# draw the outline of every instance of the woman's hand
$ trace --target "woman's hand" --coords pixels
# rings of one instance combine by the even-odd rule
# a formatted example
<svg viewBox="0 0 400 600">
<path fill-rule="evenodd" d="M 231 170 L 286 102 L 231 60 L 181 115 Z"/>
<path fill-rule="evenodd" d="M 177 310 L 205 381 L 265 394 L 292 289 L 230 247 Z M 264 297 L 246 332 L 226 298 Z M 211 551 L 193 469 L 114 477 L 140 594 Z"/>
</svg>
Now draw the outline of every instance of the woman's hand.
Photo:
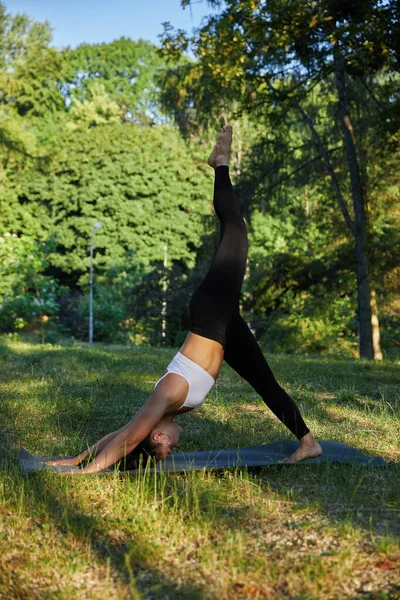
<svg viewBox="0 0 400 600">
<path fill-rule="evenodd" d="M 83 470 L 77 467 L 71 467 L 71 469 L 60 471 L 59 470 L 58 475 L 66 476 L 67 475 L 80 475 L 85 474 Z"/>
<path fill-rule="evenodd" d="M 53 466 L 69 466 L 74 467 L 78 466 L 79 463 L 77 462 L 75 457 L 73 458 L 62 458 L 51 461 L 46 461 L 46 463 L 45 464 Z"/>
</svg>

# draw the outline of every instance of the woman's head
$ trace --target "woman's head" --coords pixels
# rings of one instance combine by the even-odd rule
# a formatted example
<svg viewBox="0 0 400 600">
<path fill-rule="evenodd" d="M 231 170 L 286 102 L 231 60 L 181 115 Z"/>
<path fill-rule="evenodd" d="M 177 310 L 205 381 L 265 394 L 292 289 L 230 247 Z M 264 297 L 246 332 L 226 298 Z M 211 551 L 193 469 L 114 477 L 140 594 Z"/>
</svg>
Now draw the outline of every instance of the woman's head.
<svg viewBox="0 0 400 600">
<path fill-rule="evenodd" d="M 181 427 L 172 421 L 166 422 L 161 420 L 145 439 L 124 459 L 125 469 L 137 469 L 140 465 L 145 466 L 151 456 L 157 460 L 163 460 L 170 454 L 171 450 L 178 445 L 181 432 L 183 431 Z"/>
<path fill-rule="evenodd" d="M 182 431 L 182 427 L 172 421 L 166 422 L 161 420 L 157 425 L 150 433 L 148 437 L 148 442 L 153 455 L 157 460 L 161 460 L 167 457 L 173 448 L 175 448 L 179 443 L 179 439 Z"/>
</svg>

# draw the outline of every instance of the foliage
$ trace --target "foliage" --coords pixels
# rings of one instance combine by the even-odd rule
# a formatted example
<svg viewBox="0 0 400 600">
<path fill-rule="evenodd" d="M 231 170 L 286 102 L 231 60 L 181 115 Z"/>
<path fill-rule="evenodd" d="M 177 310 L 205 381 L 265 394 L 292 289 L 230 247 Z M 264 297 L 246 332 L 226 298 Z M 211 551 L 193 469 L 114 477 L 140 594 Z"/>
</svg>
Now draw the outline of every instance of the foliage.
<svg viewBox="0 0 400 600">
<path fill-rule="evenodd" d="M 141 323 L 143 334 L 151 345 L 158 345 L 177 346 L 182 344 L 190 327 L 189 310 L 189 304 L 191 296 L 202 280 L 203 270 L 198 268 L 190 270 L 181 263 L 176 263 L 166 270 L 161 263 L 156 263 L 150 272 L 146 273 L 141 281 L 131 289 L 130 298 L 128 305 L 130 314 L 136 323 Z M 165 337 L 163 337 L 162 323 L 163 319 L 162 310 L 165 301 L 166 323 Z M 163 281 L 166 281 L 166 293 L 163 292 Z"/>
<path fill-rule="evenodd" d="M 94 338 L 96 341 L 113 342 L 127 342 L 129 341 L 125 332 L 121 330 L 123 322 L 126 320 L 126 307 L 121 298 L 118 290 L 113 286 L 96 286 L 96 290 L 95 299 L 93 303 L 94 321 Z M 78 315 L 84 318 L 86 324 L 88 325 L 89 319 L 89 297 L 86 293 L 80 300 L 78 307 Z M 84 331 L 78 337 L 85 339 Z M 85 329 L 87 334 L 88 326 Z"/>
<path fill-rule="evenodd" d="M 44 274 L 49 262 L 49 254 L 55 250 L 54 239 L 46 243 L 38 244 L 33 239 L 26 236 L 18 237 L 14 234 L 6 232 L 0 239 L 0 331 L 7 332 L 23 329 L 30 325 L 38 328 L 42 341 L 53 339 L 59 330 L 57 317 L 59 309 L 59 298 L 65 290 L 60 287 L 56 279 Z"/>
<path fill-rule="evenodd" d="M 187 132 L 201 124 L 208 126 L 212 117 L 210 102 L 216 109 L 235 116 L 246 114 L 265 127 L 251 157 L 244 163 L 239 184 L 245 195 L 249 215 L 264 202 L 267 211 L 283 213 L 280 227 L 284 236 L 288 218 L 297 232 L 299 225 L 297 199 L 306 187 L 323 189 L 323 205 L 335 228 L 323 217 L 316 227 L 325 228 L 344 244 L 348 243 L 348 234 L 337 220 L 340 216 L 353 236 L 355 259 L 349 262 L 357 276 L 357 312 L 361 355 L 370 356 L 372 351 L 370 288 L 377 286 L 377 265 L 384 268 L 385 276 L 396 265 L 398 273 L 400 256 L 389 258 L 383 244 L 378 242 L 379 214 L 385 203 L 380 200 L 374 207 L 375 190 L 379 188 L 381 197 L 388 198 L 386 180 L 376 179 L 376 159 L 388 143 L 399 152 L 395 140 L 400 124 L 394 108 L 399 105 L 398 84 L 399 73 L 397 32 L 399 23 L 394 2 L 383 3 L 372 1 L 357 7 L 327 1 L 286 3 L 276 0 L 260 3 L 249 0 L 229 0 L 223 3 L 217 1 L 208 3 L 221 11 L 205 19 L 200 28 L 189 35 L 166 24 L 163 36 L 161 55 L 172 63 L 165 81 L 162 99 L 166 106 L 173 107 L 178 124 L 184 123 Z M 190 47 L 197 60 L 183 63 L 180 57 Z M 393 243 L 398 239 L 393 220 L 386 228 Z M 314 248 L 315 227 L 308 234 Z M 307 253 L 304 249 L 300 262 L 307 263 Z M 309 225 L 309 220 L 303 212 L 303 225 Z M 329 247 L 330 235 L 325 236 L 325 248 Z M 367 266 L 373 259 L 374 263 L 370 273 Z M 394 169 L 386 175 L 394 177 Z M 290 289 L 290 277 L 285 281 Z M 266 271 L 263 278 L 271 279 Z M 326 184 L 327 174 L 331 189 Z M 292 264 L 288 253 L 287 263 Z"/>
<path fill-rule="evenodd" d="M 207 3 L 215 10 L 191 36 L 166 24 L 160 51 L 147 42 L 122 38 L 110 44 L 83 44 L 74 50 L 59 51 L 52 47 L 50 25 L 32 22 L 27 16 L 9 15 L 0 3 L 0 231 L 8 231 L 23 239 L 36 240 L 37 249 L 54 237 L 58 246 L 47 255 L 40 275 L 68 288 L 66 295 L 57 299 L 61 323 L 77 338 L 86 339 L 88 327 L 88 249 L 95 221 L 103 225 L 94 235 L 95 296 L 95 340 L 178 345 L 188 331 L 188 300 L 208 267 L 217 242 L 216 219 L 211 207 L 212 177 L 205 160 L 220 124 L 230 121 L 235 131 L 231 175 L 248 225 L 250 242 L 248 269 L 244 287 L 243 308 L 258 338 L 271 348 L 293 352 L 353 352 L 358 318 L 353 235 L 344 216 L 343 205 L 353 222 L 352 185 L 338 110 L 337 70 L 340 51 L 345 51 L 343 66 L 351 125 L 368 225 L 369 282 L 377 298 L 384 352 L 398 352 L 399 323 L 398 286 L 400 266 L 398 59 L 398 23 L 393 2 L 343 5 L 324 0 L 299 2 L 232 0 Z M 343 200 L 342 212 L 321 151 L 323 147 Z M 162 337 L 162 302 L 167 301 L 166 337 Z M 163 266 L 163 246 L 168 245 L 167 267 Z M 26 287 L 27 305 L 31 305 L 31 289 Z M 320 140 L 310 135 L 310 122 Z M 16 326 L 11 316 L 7 328 Z"/>
<path fill-rule="evenodd" d="M 128 251 L 125 256 L 123 262 L 108 269 L 103 275 L 95 273 L 94 282 L 93 306 L 94 320 L 94 340 L 99 341 L 125 343 L 131 341 L 137 343 L 144 340 L 140 330 L 140 325 L 135 322 L 129 314 L 129 306 L 132 287 L 143 279 L 143 267 L 137 259 L 135 253 Z M 82 291 L 69 292 L 61 306 L 61 322 L 65 324 L 77 339 L 87 339 L 89 327 L 89 292 L 86 285 Z"/>
<path fill-rule="evenodd" d="M 73 101 L 69 111 L 69 116 L 71 120 L 67 125 L 70 129 L 75 130 L 80 125 L 85 124 L 90 127 L 112 123 L 119 123 L 122 116 L 122 111 L 119 105 L 108 94 L 103 83 L 98 80 L 88 87 L 87 99 L 81 101 L 77 100 Z"/>
<path fill-rule="evenodd" d="M 155 346 L 176 346 L 183 343 L 190 325 L 188 305 L 192 294 L 201 281 L 204 269 L 199 266 L 192 270 L 178 262 L 164 268 L 163 262 L 154 262 L 144 269 L 133 253 L 128 253 L 123 263 L 110 269 L 103 275 L 98 277 L 94 290 L 94 339 L 98 341 L 122 343 L 131 343 Z M 89 304 L 89 293 L 82 294 L 69 294 L 62 305 L 61 322 L 67 326 L 75 337 L 85 340 L 88 330 Z M 165 302 L 165 336 L 163 336 L 163 307 Z M 165 281 L 167 291 L 162 290 Z"/>
<path fill-rule="evenodd" d="M 129 292 L 138 273 L 151 273 L 167 244 L 169 265 L 179 262 L 194 267 L 211 211 L 211 173 L 204 164 L 204 150 L 200 144 L 184 142 L 172 127 L 158 125 L 152 128 L 143 126 L 164 120 L 156 102 L 158 81 L 164 64 L 150 44 L 123 39 L 109 44 L 81 46 L 76 50 L 58 54 L 49 47 L 51 37 L 48 25 L 34 24 L 26 17 L 6 15 L 3 9 L 3 47 L 16 48 L 3 57 L 4 77 L 9 77 L 8 95 L 3 95 L 3 121 L 0 150 L 2 185 L 0 189 L 0 223 L 2 228 L 44 242 L 52 235 L 57 241 L 57 251 L 48 256 L 47 270 L 71 290 L 61 302 L 61 319 L 77 337 L 86 337 L 87 330 L 88 245 L 94 222 L 100 220 L 102 227 L 95 237 L 95 270 L 98 281 L 95 297 L 97 339 L 147 339 L 140 330 L 150 330 L 146 316 L 136 317 L 136 311 L 128 310 Z M 51 103 L 41 115 L 32 91 L 39 77 Z M 27 75 L 21 80 L 22 67 L 28 69 L 35 48 L 46 71 L 35 70 L 32 81 Z M 128 264 L 133 252 L 136 264 Z M 28 108 L 27 89 L 32 100 Z"/>
<path fill-rule="evenodd" d="M 278 215 L 268 208 L 264 214 L 258 210 L 252 214 L 249 238 L 249 272 L 245 288 L 245 307 L 257 336 L 271 349 L 282 352 L 284 348 L 290 353 L 319 352 L 345 345 L 347 350 L 355 345 L 356 325 L 356 306 L 354 292 L 355 284 L 349 265 L 352 261 L 352 252 L 348 243 L 340 243 L 326 247 L 327 236 L 334 234 L 328 218 L 323 231 L 319 218 L 324 222 L 324 215 L 319 215 L 320 210 L 317 205 L 304 219 L 305 207 L 300 196 L 297 200 L 298 212 L 294 214 L 292 202 Z M 308 202 L 313 202 L 315 196 L 307 197 Z"/>
<path fill-rule="evenodd" d="M 62 93 L 62 85 L 71 73 L 69 64 L 66 60 L 66 52 L 61 52 L 50 46 L 51 38 L 51 30 L 48 23 L 33 22 L 25 15 L 12 16 L 6 13 L 4 5 L 0 2 L 0 22 L 1 32 L 0 55 L 0 80 L 2 84 L 0 95 L 0 106 L 16 113 L 21 116 L 34 117 L 43 117 L 60 110 L 64 107 L 64 97 Z"/>
<path fill-rule="evenodd" d="M 70 51 L 69 60 L 74 73 L 71 81 L 66 88 L 67 98 L 74 104 L 74 100 L 83 103 L 90 100 L 93 92 L 93 84 L 100 83 L 110 101 L 118 106 L 118 112 L 123 119 L 140 124 L 154 124 L 164 119 L 158 99 L 158 79 L 165 66 L 163 61 L 158 55 L 155 46 L 143 40 L 133 41 L 123 37 L 110 43 L 96 44 L 82 44 L 74 50 Z"/>
<path fill-rule="evenodd" d="M 204 232 L 203 218 L 211 211 L 210 202 L 212 180 L 203 162 L 196 165 L 193 155 L 176 132 L 167 126 L 143 128 L 128 123 L 113 124 L 90 128 L 85 127 L 64 133 L 51 160 L 41 161 L 37 167 L 16 174 L 13 184 L 18 187 L 18 195 L 14 200 L 15 204 L 24 206 L 23 214 L 19 218 L 17 210 L 13 211 L 12 222 L 6 225 L 24 233 L 26 228 L 39 239 L 55 234 L 59 244 L 58 253 L 52 257 L 52 265 L 66 273 L 74 273 L 75 281 L 82 276 L 81 283 L 85 281 L 88 265 L 88 244 L 94 223 L 98 220 L 103 225 L 95 236 L 96 256 L 95 261 L 97 268 L 106 269 L 123 261 L 127 250 L 134 250 L 141 263 L 145 265 L 162 257 L 164 244 L 168 245 L 170 261 L 184 260 L 193 265 L 195 261 L 195 251 Z M 11 203 L 6 197 L 5 204 Z"/>
<path fill-rule="evenodd" d="M 283 101 L 290 100 L 294 93 L 299 101 L 318 83 L 329 80 L 329 75 L 335 72 L 335 48 L 340 46 L 345 52 L 346 66 L 353 77 L 367 77 L 382 70 L 398 71 L 400 65 L 398 43 L 399 22 L 394 1 L 382 3 L 374 0 L 360 4 L 320 0 L 314 2 L 271 0 L 262 3 L 251 0 L 211 0 L 208 5 L 221 8 L 219 13 L 206 18 L 200 28 L 190 35 L 181 30 L 174 31 L 169 22 L 164 25 L 161 54 L 165 59 L 178 66 L 177 76 L 182 53 L 190 48 L 197 60 L 191 63 L 194 76 L 184 63 L 177 87 L 183 91 L 176 98 L 178 104 L 190 92 L 186 102 L 192 103 L 197 115 L 205 119 L 212 118 L 200 92 L 208 89 L 208 98 L 214 97 L 214 109 L 226 105 L 227 100 L 238 102 L 240 107 L 251 113 L 275 115 L 280 118 L 287 107 Z M 393 91 L 392 106 L 400 100 L 392 80 L 383 82 Z M 369 80 L 365 80 L 367 92 Z M 266 102 L 269 97 L 275 102 Z"/>
</svg>

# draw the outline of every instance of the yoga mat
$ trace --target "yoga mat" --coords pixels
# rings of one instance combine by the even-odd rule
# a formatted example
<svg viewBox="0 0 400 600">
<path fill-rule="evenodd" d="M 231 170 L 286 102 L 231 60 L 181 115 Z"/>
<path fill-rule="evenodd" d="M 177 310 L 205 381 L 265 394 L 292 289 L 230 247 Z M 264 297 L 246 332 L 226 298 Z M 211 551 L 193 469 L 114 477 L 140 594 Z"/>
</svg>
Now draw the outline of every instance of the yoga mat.
<svg viewBox="0 0 400 600">
<path fill-rule="evenodd" d="M 149 468 L 149 472 L 180 472 L 196 470 L 211 470 L 242 467 L 255 467 L 275 465 L 284 458 L 290 456 L 298 446 L 298 441 L 280 441 L 257 446 L 232 449 L 190 452 L 179 452 L 169 455 L 164 461 L 160 461 L 155 467 Z M 328 440 L 319 442 L 323 451 L 322 456 L 295 464 L 304 464 L 334 462 L 343 463 L 357 463 L 372 466 L 384 466 L 388 464 L 383 458 L 364 455 L 358 450 L 340 442 Z M 21 448 L 19 455 L 19 464 L 21 472 L 25 475 L 45 469 L 56 471 L 68 471 L 70 467 L 44 465 L 46 460 L 54 460 L 61 457 L 47 457 L 31 455 L 26 449 Z M 109 469 L 98 474 L 111 473 L 113 469 Z M 128 474 L 138 471 L 121 471 Z"/>
</svg>

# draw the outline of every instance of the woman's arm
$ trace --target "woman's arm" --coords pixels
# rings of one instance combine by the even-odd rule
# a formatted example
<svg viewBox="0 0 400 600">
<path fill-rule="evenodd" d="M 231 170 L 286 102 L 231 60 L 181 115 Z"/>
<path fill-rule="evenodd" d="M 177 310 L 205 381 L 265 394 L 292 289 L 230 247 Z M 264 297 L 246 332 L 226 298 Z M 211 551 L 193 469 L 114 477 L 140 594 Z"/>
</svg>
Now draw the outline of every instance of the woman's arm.
<svg viewBox="0 0 400 600">
<path fill-rule="evenodd" d="M 94 473 L 108 468 L 132 452 L 137 445 L 150 433 L 164 415 L 169 405 L 166 398 L 163 402 L 158 395 L 158 397 L 151 396 L 146 402 L 136 415 L 127 425 L 117 432 L 114 436 L 98 455 L 95 462 L 89 463 L 82 471 L 82 473 Z"/>
<path fill-rule="evenodd" d="M 112 440 L 121 430 L 117 430 L 119 431 L 112 432 L 106 435 L 97 442 L 95 443 L 86 450 L 79 454 L 75 459 L 78 460 L 77 465 L 84 461 L 85 459 L 90 458 L 95 458 Z"/>
<path fill-rule="evenodd" d="M 102 443 L 102 448 L 97 457 L 95 462 L 91 462 L 84 468 L 71 472 L 84 474 L 95 473 L 108 468 L 132 452 L 137 445 L 150 433 L 160 420 L 167 412 L 171 405 L 166 395 L 159 393 L 152 395 L 129 423 L 119 430 L 107 436 L 90 448 L 99 448 Z"/>
<path fill-rule="evenodd" d="M 98 452 L 95 462 L 90 462 L 85 468 L 70 470 L 72 474 L 81 474 L 96 473 L 108 468 L 132 452 L 141 441 L 145 439 L 164 416 L 169 413 L 177 413 L 188 392 L 188 383 L 182 376 L 170 373 L 170 378 L 166 377 L 147 400 L 144 405 L 130 422 L 119 430 L 103 438 L 77 457 L 82 460 L 94 452 Z M 68 474 L 67 470 L 60 474 Z"/>
<path fill-rule="evenodd" d="M 76 456 L 72 458 L 63 458 L 52 461 L 45 462 L 47 464 L 52 465 L 77 466 L 86 459 L 90 457 L 95 458 L 112 440 L 121 430 L 108 434 L 95 443 L 86 450 L 82 452 Z"/>
</svg>

